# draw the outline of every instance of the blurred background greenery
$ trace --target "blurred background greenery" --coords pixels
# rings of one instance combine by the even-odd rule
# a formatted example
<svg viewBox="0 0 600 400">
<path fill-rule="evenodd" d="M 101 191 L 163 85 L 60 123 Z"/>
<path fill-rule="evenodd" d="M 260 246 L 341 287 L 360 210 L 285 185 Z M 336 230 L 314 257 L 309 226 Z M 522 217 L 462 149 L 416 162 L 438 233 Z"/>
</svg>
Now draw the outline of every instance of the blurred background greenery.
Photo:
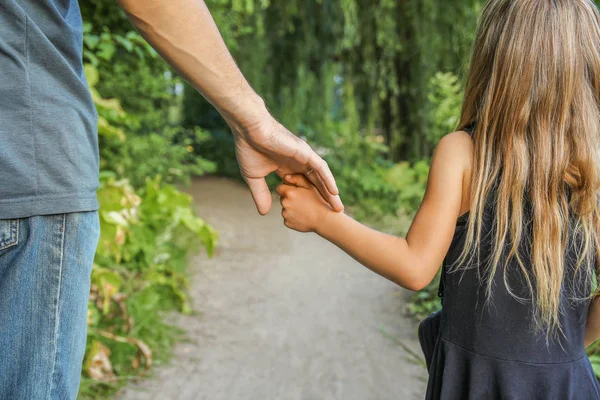
<svg viewBox="0 0 600 400">
<path fill-rule="evenodd" d="M 398 234 L 405 233 L 423 195 L 433 148 L 442 135 L 455 130 L 459 116 L 465 72 L 482 0 L 378 0 L 287 0 L 206 0 L 228 46 L 246 77 L 282 123 L 305 139 L 326 158 L 335 175 L 344 201 L 356 217 Z M 97 253 L 89 305 L 89 332 L 81 394 L 83 398 L 103 398 L 131 378 L 145 374 L 156 359 L 164 361 L 180 332 L 163 321 L 163 311 L 191 312 L 187 302 L 185 264 L 190 251 L 202 245 L 211 255 L 218 234 L 192 211 L 191 198 L 176 188 L 207 172 L 236 178 L 238 171 L 229 130 L 215 110 L 168 67 L 134 30 L 113 0 L 96 0 L 80 3 L 85 22 L 84 57 L 88 79 L 99 113 L 99 135 L 101 146 L 101 203 L 102 235 Z M 419 318 L 439 308 L 435 284 L 415 296 L 408 311 Z M 594 365 L 600 373 L 600 357 L 592 355 Z"/>
</svg>

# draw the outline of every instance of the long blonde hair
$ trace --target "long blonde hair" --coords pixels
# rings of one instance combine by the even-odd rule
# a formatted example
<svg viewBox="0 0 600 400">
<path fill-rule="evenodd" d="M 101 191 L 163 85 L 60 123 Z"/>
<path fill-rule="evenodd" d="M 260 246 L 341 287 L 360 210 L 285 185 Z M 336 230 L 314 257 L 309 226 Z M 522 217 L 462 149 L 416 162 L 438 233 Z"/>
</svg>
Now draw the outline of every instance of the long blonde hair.
<svg viewBox="0 0 600 400">
<path fill-rule="evenodd" d="M 474 161 L 470 195 L 471 206 L 465 247 L 453 269 L 468 266 L 467 257 L 474 254 L 482 239 L 482 222 L 486 200 L 491 191 L 495 190 L 493 246 L 485 276 L 488 302 L 492 296 L 493 278 L 499 268 L 504 274 L 504 283 L 510 293 L 521 301 L 508 284 L 506 269 L 509 259 L 516 260 L 531 294 L 536 332 L 543 328 L 548 335 L 563 332 L 560 321 L 560 300 L 566 285 L 564 278 L 570 262 L 566 257 L 570 230 L 576 232 L 577 261 L 570 267 L 583 274 L 591 294 L 594 287 L 594 272 L 590 265 L 597 267 L 600 253 L 599 233 L 600 223 L 600 15 L 592 0 L 489 0 L 483 9 L 474 46 L 459 128 L 474 126 Z M 527 239 L 531 255 L 530 262 L 524 262 L 518 245 Z M 530 224 L 531 238 L 524 234 L 525 224 Z M 526 218 L 526 205 L 531 209 L 531 218 Z"/>
</svg>

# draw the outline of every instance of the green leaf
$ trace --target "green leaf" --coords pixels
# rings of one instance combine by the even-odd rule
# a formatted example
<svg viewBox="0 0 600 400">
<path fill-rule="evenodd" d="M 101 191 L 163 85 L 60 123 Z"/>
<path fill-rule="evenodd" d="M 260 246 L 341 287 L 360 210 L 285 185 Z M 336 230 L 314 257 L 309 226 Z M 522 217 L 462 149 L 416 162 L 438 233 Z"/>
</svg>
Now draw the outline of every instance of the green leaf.
<svg viewBox="0 0 600 400">
<path fill-rule="evenodd" d="M 591 355 L 593 356 L 589 356 L 589 359 L 593 369 L 597 377 L 600 377 L 600 356 L 596 355 Z"/>
<path fill-rule="evenodd" d="M 89 64 L 85 64 L 84 67 L 84 72 L 89 86 L 92 87 L 96 86 L 99 80 L 99 73 L 97 69 L 93 65 Z"/>
<path fill-rule="evenodd" d="M 102 217 L 105 222 L 115 225 L 124 227 L 128 227 L 129 225 L 128 221 L 125 218 L 121 213 L 115 211 L 112 211 L 108 212 L 101 212 Z"/>
<path fill-rule="evenodd" d="M 113 57 L 116 51 L 116 48 L 114 43 L 109 41 L 101 41 L 98 45 L 97 47 L 98 49 L 96 54 L 98 57 L 107 61 L 110 61 Z"/>
</svg>

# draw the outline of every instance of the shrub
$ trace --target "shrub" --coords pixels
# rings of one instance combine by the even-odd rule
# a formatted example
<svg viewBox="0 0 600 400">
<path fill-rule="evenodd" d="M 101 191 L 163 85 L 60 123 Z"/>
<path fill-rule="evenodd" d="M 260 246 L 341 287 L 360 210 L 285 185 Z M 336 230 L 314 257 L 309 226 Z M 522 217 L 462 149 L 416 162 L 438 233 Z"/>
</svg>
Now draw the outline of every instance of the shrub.
<svg viewBox="0 0 600 400">
<path fill-rule="evenodd" d="M 213 167 L 211 163 L 199 157 L 192 161 L 187 142 L 178 142 L 178 129 L 165 128 L 165 135 L 151 134 L 142 136 L 126 135 L 127 128 L 136 122 L 121 108 L 118 100 L 102 98 L 94 87 L 99 77 L 94 67 L 87 65 L 86 72 L 99 115 L 99 136 L 102 144 L 100 186 L 97 193 L 100 204 L 101 233 L 92 274 L 92 285 L 88 309 L 88 338 L 83 368 L 81 396 L 91 398 L 108 395 L 132 377 L 145 374 L 156 360 L 163 361 L 169 357 L 171 347 L 181 332 L 164 322 L 164 313 L 170 311 L 191 312 L 185 289 L 188 283 L 185 268 L 190 251 L 203 247 L 212 256 L 217 239 L 216 231 L 193 213 L 191 197 L 166 182 L 186 182 L 192 173 L 201 174 Z M 196 135 L 201 138 L 204 133 L 197 130 Z"/>
</svg>

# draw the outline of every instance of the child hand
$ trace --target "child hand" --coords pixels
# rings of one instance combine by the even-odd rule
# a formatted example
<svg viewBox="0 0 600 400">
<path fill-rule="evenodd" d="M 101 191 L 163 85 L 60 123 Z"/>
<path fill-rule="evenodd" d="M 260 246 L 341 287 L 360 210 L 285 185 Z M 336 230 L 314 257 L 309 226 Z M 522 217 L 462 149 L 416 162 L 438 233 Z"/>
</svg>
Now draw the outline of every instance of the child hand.
<svg viewBox="0 0 600 400">
<path fill-rule="evenodd" d="M 334 211 L 323 198 L 314 185 L 301 174 L 295 174 L 293 175 L 287 175 L 284 179 L 284 183 L 278 186 L 276 191 L 281 197 L 281 203 L 283 208 L 282 215 L 284 219 L 284 224 L 289 228 L 301 232 L 317 232 L 328 214 Z"/>
</svg>

